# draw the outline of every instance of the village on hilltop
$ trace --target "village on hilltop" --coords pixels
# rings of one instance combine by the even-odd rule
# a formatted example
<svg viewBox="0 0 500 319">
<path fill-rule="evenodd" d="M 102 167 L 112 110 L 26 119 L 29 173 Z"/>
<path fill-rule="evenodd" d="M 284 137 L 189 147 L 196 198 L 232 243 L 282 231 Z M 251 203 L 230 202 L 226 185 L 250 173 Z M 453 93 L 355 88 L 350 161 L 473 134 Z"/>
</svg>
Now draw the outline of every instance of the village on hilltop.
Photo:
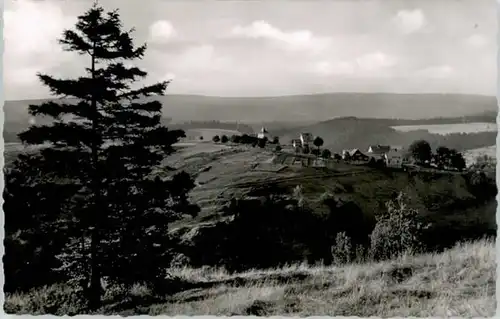
<svg viewBox="0 0 500 319">
<path fill-rule="evenodd" d="M 293 159 L 285 164 L 292 165 L 299 165 L 311 167 L 328 167 L 341 161 L 351 165 L 366 165 L 376 167 L 385 167 L 395 169 L 425 169 L 453 171 L 463 171 L 466 167 L 462 154 L 452 149 L 439 147 L 434 155 L 429 147 L 429 156 L 420 160 L 414 157 L 415 150 L 412 150 L 412 145 L 408 147 L 392 145 L 369 145 L 365 152 L 361 148 L 344 149 L 340 152 L 333 152 L 326 148 L 322 148 L 324 141 L 322 137 L 314 135 L 308 132 L 301 132 L 297 138 L 293 138 L 287 143 L 280 143 L 279 137 L 273 136 L 266 127 L 262 127 L 258 133 L 252 133 L 248 134 L 239 132 L 229 137 L 225 135 L 216 135 L 212 138 L 212 142 L 221 143 L 230 142 L 240 144 L 250 144 L 254 147 L 266 148 L 273 147 L 275 152 L 288 155 Z M 418 143 L 428 143 L 424 141 L 416 141 L 412 144 Z"/>
</svg>

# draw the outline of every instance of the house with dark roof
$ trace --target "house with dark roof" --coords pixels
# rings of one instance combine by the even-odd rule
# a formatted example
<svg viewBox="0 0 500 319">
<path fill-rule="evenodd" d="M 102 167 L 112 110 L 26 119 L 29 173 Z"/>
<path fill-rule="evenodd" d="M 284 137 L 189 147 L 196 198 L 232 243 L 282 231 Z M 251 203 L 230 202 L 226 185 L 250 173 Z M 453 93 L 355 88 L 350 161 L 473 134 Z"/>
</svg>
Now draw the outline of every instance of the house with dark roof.
<svg viewBox="0 0 500 319">
<path fill-rule="evenodd" d="M 344 150 L 342 152 L 342 157 L 345 161 L 345 159 L 349 159 L 355 161 L 367 161 L 369 158 L 370 157 L 366 155 L 359 150 L 360 149 L 354 148 L 356 149 Z"/>
</svg>

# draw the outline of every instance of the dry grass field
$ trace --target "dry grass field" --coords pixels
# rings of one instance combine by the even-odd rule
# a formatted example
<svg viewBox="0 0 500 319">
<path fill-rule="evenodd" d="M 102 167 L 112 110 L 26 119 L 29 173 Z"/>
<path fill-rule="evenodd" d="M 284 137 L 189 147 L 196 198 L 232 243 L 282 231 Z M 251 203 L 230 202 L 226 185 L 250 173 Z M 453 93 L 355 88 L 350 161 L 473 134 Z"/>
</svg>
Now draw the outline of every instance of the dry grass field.
<svg viewBox="0 0 500 319">
<path fill-rule="evenodd" d="M 496 274 L 495 242 L 482 240 L 458 245 L 440 254 L 428 254 L 415 256 L 405 255 L 393 260 L 384 262 L 351 264 L 335 267 L 296 265 L 270 270 L 253 270 L 242 273 L 229 274 L 223 269 L 204 268 L 200 269 L 183 268 L 171 269 L 171 274 L 184 283 L 187 288 L 169 297 L 152 297 L 147 288 L 138 284 L 133 287 L 127 297 L 114 301 L 110 294 L 99 313 L 126 315 L 207 315 L 308 316 L 312 315 L 401 317 L 411 316 L 428 317 L 492 317 L 496 308 L 495 288 Z M 13 294 L 6 297 L 5 309 L 34 314 L 43 313 L 53 287 L 27 294 Z M 71 309 L 72 305 L 68 304 L 64 309 Z"/>
</svg>

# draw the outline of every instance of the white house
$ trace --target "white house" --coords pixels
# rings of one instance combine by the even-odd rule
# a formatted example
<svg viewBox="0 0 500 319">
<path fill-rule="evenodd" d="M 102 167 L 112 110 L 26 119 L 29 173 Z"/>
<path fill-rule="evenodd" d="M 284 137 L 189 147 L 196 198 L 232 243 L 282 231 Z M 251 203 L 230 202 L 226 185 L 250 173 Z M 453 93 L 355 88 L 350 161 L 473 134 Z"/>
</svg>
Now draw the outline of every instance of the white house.
<svg viewBox="0 0 500 319">
<path fill-rule="evenodd" d="M 367 153 L 371 156 L 376 155 L 381 156 L 391 150 L 391 146 L 376 145 L 372 145 L 368 147 Z"/>
<path fill-rule="evenodd" d="M 261 131 L 258 133 L 257 137 L 260 139 L 267 138 L 269 141 L 270 137 L 269 133 L 265 127 L 262 127 Z"/>
<path fill-rule="evenodd" d="M 300 134 L 300 138 L 302 145 L 303 146 L 308 145 L 313 142 L 314 138 L 312 134 L 310 133 L 302 133 Z"/>
<path fill-rule="evenodd" d="M 295 148 L 301 147 L 302 146 L 302 142 L 301 139 L 292 139 L 292 146 Z"/>
</svg>

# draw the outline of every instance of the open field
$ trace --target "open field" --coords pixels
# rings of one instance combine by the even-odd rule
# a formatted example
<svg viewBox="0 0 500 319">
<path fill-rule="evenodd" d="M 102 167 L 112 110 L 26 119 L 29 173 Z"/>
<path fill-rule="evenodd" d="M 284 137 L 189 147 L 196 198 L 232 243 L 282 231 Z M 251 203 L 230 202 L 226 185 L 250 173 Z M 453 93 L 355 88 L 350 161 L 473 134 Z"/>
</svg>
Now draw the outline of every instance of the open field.
<svg viewBox="0 0 500 319">
<path fill-rule="evenodd" d="M 464 153 L 464 157 L 468 165 L 475 162 L 475 161 L 478 156 L 482 156 L 486 155 L 490 157 L 495 158 L 497 157 L 497 150 L 496 145 L 492 145 L 492 146 L 474 149 L 468 150 Z"/>
<path fill-rule="evenodd" d="M 456 133 L 466 133 L 464 134 L 483 132 L 497 132 L 497 125 L 494 123 L 457 123 L 455 124 L 442 124 L 420 125 L 415 125 L 395 126 L 391 127 L 398 131 L 407 132 L 412 131 L 425 130 L 432 134 L 446 135 Z"/>
<path fill-rule="evenodd" d="M 496 307 L 495 287 L 496 275 L 496 255 L 494 242 L 482 240 L 458 245 L 442 253 L 411 256 L 407 255 L 394 260 L 384 262 L 353 264 L 335 267 L 299 265 L 267 270 L 252 270 L 242 273 L 229 274 L 222 269 L 206 268 L 199 269 L 181 268 L 169 270 L 185 288 L 170 296 L 153 297 L 147 288 L 137 283 L 125 298 L 113 299 L 110 291 L 99 314 L 116 315 L 212 315 L 227 316 L 231 315 L 280 316 L 354 316 L 367 317 L 371 316 L 386 317 L 490 317 L 494 315 Z M 37 314 L 45 312 L 50 289 L 29 293 L 14 293 L 6 296 L 5 309 L 10 312 Z M 63 308 L 75 311 L 78 305 L 64 304 Z"/>
</svg>

